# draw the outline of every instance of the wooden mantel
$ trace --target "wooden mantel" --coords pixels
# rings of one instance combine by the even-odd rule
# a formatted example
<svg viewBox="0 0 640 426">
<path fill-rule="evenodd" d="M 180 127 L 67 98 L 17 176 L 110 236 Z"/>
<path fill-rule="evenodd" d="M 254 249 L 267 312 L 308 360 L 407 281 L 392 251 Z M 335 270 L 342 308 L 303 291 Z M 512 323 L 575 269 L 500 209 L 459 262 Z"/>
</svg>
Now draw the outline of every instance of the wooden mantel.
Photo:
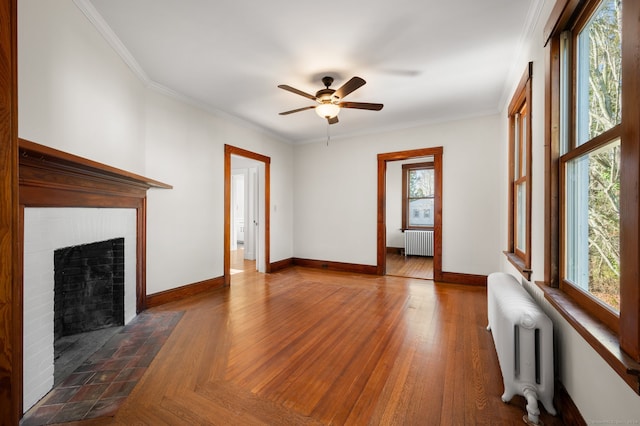
<svg viewBox="0 0 640 426">
<path fill-rule="evenodd" d="M 142 199 L 146 197 L 146 191 L 151 188 L 172 189 L 170 185 L 100 163 L 67 153 L 26 140 L 19 139 L 19 168 L 20 204 L 35 206 L 131 207 L 134 199 Z"/>
<path fill-rule="evenodd" d="M 101 208 L 129 208 L 136 209 L 136 263 L 136 309 L 138 313 L 146 308 L 146 194 L 148 189 L 154 188 L 171 189 L 171 185 L 64 152 L 29 141 L 20 138 L 18 145 L 19 151 L 19 202 L 21 213 L 20 228 L 23 235 L 24 207 L 78 207 Z"/>
<path fill-rule="evenodd" d="M 11 335 L 15 336 L 16 356 L 14 360 L 15 404 L 18 419 L 22 412 L 22 391 L 23 369 L 21 348 L 23 337 L 23 288 L 24 212 L 26 207 L 78 207 L 101 208 L 131 208 L 136 210 L 136 313 L 146 310 L 146 198 L 147 190 L 153 188 L 172 189 L 170 185 L 103 164 L 22 139 L 18 139 L 19 211 L 17 245 L 13 257 L 15 278 L 20 285 L 16 290 L 16 314 L 12 326 Z"/>
</svg>

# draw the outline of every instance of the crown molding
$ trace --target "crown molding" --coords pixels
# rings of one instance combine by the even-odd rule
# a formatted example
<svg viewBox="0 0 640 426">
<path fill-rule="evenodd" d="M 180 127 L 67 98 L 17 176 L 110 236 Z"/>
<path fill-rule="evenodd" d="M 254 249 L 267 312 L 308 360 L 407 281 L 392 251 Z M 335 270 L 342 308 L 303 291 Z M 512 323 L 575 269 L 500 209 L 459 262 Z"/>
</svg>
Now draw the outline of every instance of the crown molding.
<svg viewBox="0 0 640 426">
<path fill-rule="evenodd" d="M 89 0 L 73 0 L 75 4 L 83 13 L 92 24 L 129 67 L 133 71 L 136 76 L 148 86 L 151 81 L 147 74 L 100 14 Z"/>
<path fill-rule="evenodd" d="M 142 67 L 93 5 L 90 0 L 73 0 L 76 5 L 115 51 L 139 79 L 143 82 L 144 86 L 158 93 L 162 94 L 203 110 L 219 117 L 233 122 L 241 126 L 267 135 L 281 142 L 289 144 L 293 142 L 265 128 L 250 122 L 244 119 L 217 109 L 205 103 L 179 93 L 151 79 Z"/>
<path fill-rule="evenodd" d="M 533 37 L 536 26 L 539 21 L 544 5 L 547 0 L 533 0 L 529 8 L 523 29 L 517 44 L 516 55 L 517 60 L 513 61 L 510 69 L 507 75 L 506 83 L 499 101 L 498 108 L 501 109 L 506 107 L 511 97 L 515 87 L 513 81 L 517 85 L 523 68 L 532 59 L 523 57 L 524 54 L 529 55 L 529 51 L 527 42 L 530 40 L 537 40 Z"/>
</svg>

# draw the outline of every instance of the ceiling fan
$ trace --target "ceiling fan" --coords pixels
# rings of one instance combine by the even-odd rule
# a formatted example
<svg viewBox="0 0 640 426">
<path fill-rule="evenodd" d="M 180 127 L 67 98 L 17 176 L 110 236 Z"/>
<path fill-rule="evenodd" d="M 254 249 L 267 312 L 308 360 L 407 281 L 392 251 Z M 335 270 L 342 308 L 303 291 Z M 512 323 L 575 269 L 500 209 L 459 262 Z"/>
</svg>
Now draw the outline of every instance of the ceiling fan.
<svg viewBox="0 0 640 426">
<path fill-rule="evenodd" d="M 316 92 L 315 96 L 304 92 L 287 85 L 280 85 L 277 87 L 316 101 L 318 105 L 304 107 L 279 113 L 282 115 L 287 115 L 293 113 L 311 109 L 315 109 L 317 114 L 322 118 L 326 118 L 329 124 L 335 124 L 339 121 L 337 116 L 341 108 L 349 108 L 379 111 L 383 108 L 383 104 L 373 103 L 351 102 L 343 102 L 342 99 L 365 84 L 365 80 L 359 77 L 353 77 L 337 90 L 329 88 L 334 79 L 328 75 L 322 78 L 325 88 Z"/>
</svg>

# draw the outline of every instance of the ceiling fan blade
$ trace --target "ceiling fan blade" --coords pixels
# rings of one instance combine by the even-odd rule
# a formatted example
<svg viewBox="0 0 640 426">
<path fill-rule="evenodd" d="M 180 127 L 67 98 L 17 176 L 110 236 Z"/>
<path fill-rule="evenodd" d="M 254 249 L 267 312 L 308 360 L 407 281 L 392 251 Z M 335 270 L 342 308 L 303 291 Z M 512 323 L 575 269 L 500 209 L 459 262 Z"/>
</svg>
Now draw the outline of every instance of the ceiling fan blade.
<svg viewBox="0 0 640 426">
<path fill-rule="evenodd" d="M 335 124 L 339 122 L 338 117 L 336 116 L 332 118 L 327 118 L 328 124 Z"/>
<path fill-rule="evenodd" d="M 342 108 L 349 108 L 358 109 L 373 110 L 378 111 L 382 109 L 384 104 L 372 103 L 350 102 L 342 102 L 338 105 Z"/>
<path fill-rule="evenodd" d="M 290 86 L 286 85 L 279 85 L 278 87 L 282 89 L 286 90 L 299 95 L 315 101 L 316 97 L 312 95 L 299 90 Z"/>
<path fill-rule="evenodd" d="M 306 106 L 308 107 L 304 107 L 296 109 L 283 112 L 279 113 L 279 115 L 286 115 L 310 109 L 314 109 L 316 107 L 314 106 Z"/>
<path fill-rule="evenodd" d="M 334 92 L 333 96 L 337 97 L 338 99 L 342 99 L 357 89 L 366 84 L 365 80 L 359 77 L 353 77 L 342 86 Z"/>
</svg>

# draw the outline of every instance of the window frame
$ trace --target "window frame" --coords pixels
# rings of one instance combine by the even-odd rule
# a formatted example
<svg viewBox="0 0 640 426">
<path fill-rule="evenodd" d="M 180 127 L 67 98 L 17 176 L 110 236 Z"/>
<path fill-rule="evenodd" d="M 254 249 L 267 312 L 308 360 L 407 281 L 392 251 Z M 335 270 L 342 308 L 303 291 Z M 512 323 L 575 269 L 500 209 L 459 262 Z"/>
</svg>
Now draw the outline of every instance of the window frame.
<svg viewBox="0 0 640 426">
<path fill-rule="evenodd" d="M 563 77 L 561 70 L 561 33 L 570 29 L 574 38 L 580 25 L 587 21 L 601 0 L 558 0 L 552 11 L 544 31 L 546 51 L 545 108 L 545 223 L 544 282 L 538 283 L 546 298 L 558 311 L 604 359 L 636 393 L 640 394 L 640 279 L 640 200 L 635 196 L 640 182 L 640 107 L 637 101 L 640 97 L 640 61 L 637 54 L 640 49 L 640 25 L 637 19 L 640 14 L 640 2 L 633 0 L 622 0 L 622 73 L 623 89 L 621 94 L 622 116 L 620 124 L 598 136 L 591 141 L 576 148 L 573 156 L 591 151 L 601 140 L 614 140 L 617 133 L 620 137 L 621 151 L 620 210 L 620 313 L 614 324 L 602 316 L 579 292 L 562 282 L 563 230 L 564 207 L 562 203 L 563 165 L 568 159 L 560 156 L 561 132 L 565 131 L 562 122 L 560 81 Z M 570 140 L 574 138 L 573 119 L 567 129 Z M 573 93 L 569 93 L 569 99 L 573 99 Z M 575 90 L 571 84 L 569 90 Z"/>
<path fill-rule="evenodd" d="M 532 192 L 532 89 L 533 63 L 529 62 L 526 69 L 521 78 L 508 107 L 509 139 L 509 160 L 508 167 L 509 173 L 508 182 L 509 188 L 508 211 L 508 249 L 504 253 L 510 262 L 527 280 L 531 280 L 531 214 Z M 526 205 L 524 215 L 525 246 L 523 251 L 518 248 L 517 237 L 518 218 L 517 195 L 518 185 L 525 183 L 525 199 Z M 519 118 L 519 113 L 526 108 L 528 118 L 524 129 Z M 515 173 L 516 161 L 519 165 L 519 177 Z M 522 143 L 523 139 L 526 143 L 523 150 Z"/>
<path fill-rule="evenodd" d="M 409 186 L 408 182 L 409 172 L 413 170 L 419 170 L 430 169 L 434 171 L 434 181 L 435 179 L 435 172 L 434 161 L 429 162 L 411 163 L 402 165 L 402 230 L 412 229 L 419 230 L 433 230 L 434 226 L 425 226 L 409 225 L 409 203 L 411 199 L 409 196 Z M 434 223 L 435 226 L 435 190 L 433 195 L 429 197 L 422 197 L 425 198 L 429 198 L 434 200 L 434 212 L 432 212 Z"/>
</svg>

